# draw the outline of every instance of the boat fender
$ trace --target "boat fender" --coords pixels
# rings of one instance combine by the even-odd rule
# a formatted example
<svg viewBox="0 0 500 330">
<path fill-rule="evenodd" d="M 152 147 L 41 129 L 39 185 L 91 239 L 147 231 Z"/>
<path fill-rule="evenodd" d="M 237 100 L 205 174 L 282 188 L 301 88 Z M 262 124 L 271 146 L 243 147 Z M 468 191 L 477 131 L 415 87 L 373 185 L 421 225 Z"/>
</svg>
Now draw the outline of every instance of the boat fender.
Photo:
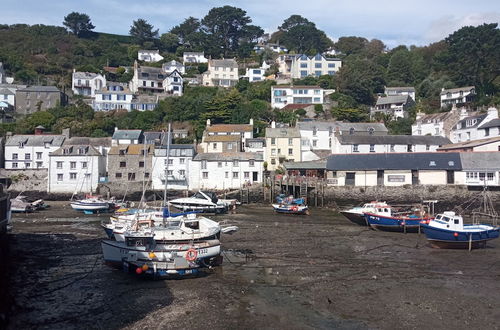
<svg viewBox="0 0 500 330">
<path fill-rule="evenodd" d="M 458 233 L 456 232 L 452 235 L 454 235 L 454 237 L 458 237 Z"/>
<path fill-rule="evenodd" d="M 186 260 L 191 262 L 196 260 L 197 256 L 197 251 L 195 249 L 191 248 L 187 250 L 185 257 Z"/>
<path fill-rule="evenodd" d="M 298 207 L 296 206 L 292 206 L 291 210 L 292 208 L 292 211 L 298 211 Z"/>
</svg>

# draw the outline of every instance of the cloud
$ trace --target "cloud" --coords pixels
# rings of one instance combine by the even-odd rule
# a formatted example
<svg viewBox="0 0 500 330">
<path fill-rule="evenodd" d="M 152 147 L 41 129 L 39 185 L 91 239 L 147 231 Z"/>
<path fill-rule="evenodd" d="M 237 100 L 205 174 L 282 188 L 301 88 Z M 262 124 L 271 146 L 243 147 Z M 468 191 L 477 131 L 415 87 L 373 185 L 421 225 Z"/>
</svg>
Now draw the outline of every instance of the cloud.
<svg viewBox="0 0 500 330">
<path fill-rule="evenodd" d="M 490 13 L 475 13 L 463 16 L 455 16 L 451 15 L 445 16 L 431 22 L 424 34 L 424 41 L 428 43 L 435 42 L 443 39 L 457 30 L 465 26 L 477 26 L 486 23 L 500 23 L 500 12 L 494 12 Z"/>
</svg>

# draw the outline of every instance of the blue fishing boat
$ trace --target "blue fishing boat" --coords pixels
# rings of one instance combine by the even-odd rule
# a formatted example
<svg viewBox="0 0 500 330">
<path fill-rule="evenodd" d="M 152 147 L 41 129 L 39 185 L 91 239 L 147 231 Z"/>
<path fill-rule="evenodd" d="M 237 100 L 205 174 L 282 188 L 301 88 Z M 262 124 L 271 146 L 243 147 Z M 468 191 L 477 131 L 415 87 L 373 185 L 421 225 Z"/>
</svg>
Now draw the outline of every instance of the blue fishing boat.
<svg viewBox="0 0 500 330">
<path fill-rule="evenodd" d="M 375 212 L 365 212 L 364 214 L 368 223 L 373 229 L 389 231 L 404 232 L 417 232 L 419 229 L 421 221 L 430 219 L 420 207 L 416 208 L 412 208 L 412 210 L 403 212 L 393 212 L 392 207 L 386 205 L 375 208 Z"/>
<path fill-rule="evenodd" d="M 290 214 L 296 214 L 298 215 L 309 214 L 308 206 L 304 205 L 294 204 L 287 204 L 281 203 L 283 204 L 274 204 L 272 205 L 275 212 L 279 213 Z"/>
<path fill-rule="evenodd" d="M 303 198 L 295 198 L 292 196 L 287 196 L 284 194 L 278 194 L 280 195 L 276 196 L 276 202 L 279 204 L 290 204 L 305 205 L 305 199 Z"/>
<path fill-rule="evenodd" d="M 432 247 L 439 248 L 470 249 L 475 248 L 482 248 L 486 246 L 487 241 L 494 239 L 499 237 L 499 227 L 482 224 L 463 224 L 463 220 L 462 216 L 456 215 L 455 212 L 444 212 L 443 214 L 439 214 L 434 218 L 421 223 L 421 226 Z"/>
</svg>

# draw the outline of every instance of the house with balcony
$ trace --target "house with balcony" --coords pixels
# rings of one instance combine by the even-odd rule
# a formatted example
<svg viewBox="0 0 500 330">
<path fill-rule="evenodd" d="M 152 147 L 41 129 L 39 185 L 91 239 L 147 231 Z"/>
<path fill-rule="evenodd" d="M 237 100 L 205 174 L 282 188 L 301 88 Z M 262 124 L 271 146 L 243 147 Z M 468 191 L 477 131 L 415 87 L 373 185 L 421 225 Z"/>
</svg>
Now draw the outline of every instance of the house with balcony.
<svg viewBox="0 0 500 330">
<path fill-rule="evenodd" d="M 81 145 L 66 144 L 49 154 L 48 182 L 47 192 L 51 193 L 91 193 L 96 191 L 101 178 L 106 176 L 106 156 L 102 147 L 100 152 L 99 148 L 89 144 Z"/>
<path fill-rule="evenodd" d="M 126 184 L 141 183 L 149 181 L 152 168 L 152 158 L 155 150 L 154 145 L 138 144 L 121 144 L 112 146 L 108 154 L 108 179 L 110 183 L 121 183 Z"/>
<path fill-rule="evenodd" d="M 0 102 L 4 102 L 11 106 L 13 109 L 16 106 L 15 101 L 16 91 L 19 89 L 23 89 L 27 87 L 26 85 L 6 84 L 0 84 Z"/>
<path fill-rule="evenodd" d="M 138 53 L 138 60 L 146 62 L 159 62 L 163 60 L 165 58 L 164 57 L 160 55 L 159 50 L 139 50 Z"/>
<path fill-rule="evenodd" d="M 186 66 L 186 64 L 191 65 L 189 64 L 207 63 L 208 61 L 209 60 L 205 57 L 204 52 L 184 52 L 183 55 L 183 62 Z"/>
<path fill-rule="evenodd" d="M 258 68 L 246 68 L 246 72 L 244 76 L 244 78 L 248 79 L 249 82 L 259 82 L 265 80 L 265 75 L 266 69 L 265 69 L 262 67 Z"/>
<path fill-rule="evenodd" d="M 342 65 L 342 60 L 337 58 L 330 58 L 318 53 L 314 56 L 308 56 L 304 54 L 294 55 L 279 55 L 276 62 L 278 64 L 280 75 L 288 76 L 293 79 L 300 79 L 309 76 L 313 76 L 318 77 L 324 75 L 333 75 L 338 72 Z"/>
<path fill-rule="evenodd" d="M 465 110 L 461 112 L 460 119 L 453 128 L 451 134 L 452 135 L 451 139 L 453 143 L 475 140 L 489 137 L 498 136 L 498 129 L 489 125 L 495 126 L 496 121 L 498 118 L 498 109 L 491 107 L 484 113 L 480 112 L 472 113 L 467 113 Z"/>
<path fill-rule="evenodd" d="M 95 73 L 87 72 L 77 72 L 74 68 L 72 76 L 72 90 L 75 95 L 80 95 L 88 97 L 95 97 L 96 93 L 106 86 L 106 79 L 103 75 Z"/>
<path fill-rule="evenodd" d="M 167 73 L 174 72 L 172 71 L 177 71 L 181 74 L 185 74 L 185 66 L 181 63 L 177 62 L 179 61 L 172 60 L 172 61 L 167 62 L 162 65 L 162 70 Z"/>
<path fill-rule="evenodd" d="M 384 94 L 387 96 L 403 96 L 407 95 L 411 97 L 415 102 L 416 100 L 416 95 L 415 88 L 413 87 L 385 87 Z"/>
<path fill-rule="evenodd" d="M 389 116 L 394 120 L 398 118 L 404 118 L 408 117 L 408 110 L 415 105 L 415 101 L 408 95 L 396 95 L 392 96 L 387 96 L 378 98 L 375 106 L 371 108 L 370 113 L 370 117 L 374 118 L 380 113 Z"/>
<path fill-rule="evenodd" d="M 189 177 L 189 190 L 206 189 L 219 190 L 234 189 L 238 189 L 244 186 L 262 182 L 263 162 L 263 155 L 259 153 L 245 152 L 227 152 L 223 153 L 200 153 L 196 155 L 191 163 Z"/>
<path fill-rule="evenodd" d="M 476 93 L 475 86 L 468 86 L 466 87 L 457 88 L 451 89 L 445 89 L 443 88 L 440 94 L 441 108 L 448 107 L 446 106 L 460 105 L 462 106 L 467 104 L 474 100 Z"/>
<path fill-rule="evenodd" d="M 421 136 L 425 135 L 438 136 L 442 136 L 451 139 L 451 132 L 453 128 L 459 120 L 460 116 L 459 111 L 455 108 L 448 112 L 435 113 L 431 114 L 417 113 L 415 122 L 412 126 L 412 135 L 417 135 Z"/>
<path fill-rule="evenodd" d="M 299 127 L 277 127 L 276 123 L 273 121 L 270 127 L 266 128 L 265 134 L 266 142 L 266 149 L 264 155 L 268 166 L 268 170 L 272 171 L 276 170 L 279 166 L 285 162 L 292 162 L 296 161 L 298 162 L 302 161 L 301 152 L 301 137 Z"/>
<path fill-rule="evenodd" d="M 95 97 L 92 103 L 92 108 L 96 111 L 104 111 L 123 110 L 132 111 L 132 101 L 134 98 L 134 94 L 131 92 L 126 84 L 112 82 L 108 82 L 106 86 L 100 90 L 95 92 Z"/>
<path fill-rule="evenodd" d="M 210 59 L 208 62 L 208 70 L 202 74 L 202 86 L 219 87 L 234 87 L 237 83 L 239 81 L 238 64 L 235 59 Z"/>
<path fill-rule="evenodd" d="M 288 105 L 293 104 L 299 104 L 305 106 L 315 104 L 324 104 L 324 89 L 318 86 L 303 86 L 281 85 L 271 86 L 271 107 L 274 108 L 281 109 Z"/>
<path fill-rule="evenodd" d="M 163 82 L 163 85 L 166 93 L 170 95 L 178 96 L 182 96 L 183 94 L 183 78 L 180 72 L 176 70 L 171 71 L 167 73 L 167 74 Z"/>
<path fill-rule="evenodd" d="M 450 140 L 441 136 L 421 136 L 399 135 L 339 135 L 335 134 L 332 139 L 332 153 L 337 154 L 366 153 L 395 153 L 418 152 L 434 152 L 443 145 L 450 144 Z"/>
<path fill-rule="evenodd" d="M 167 160 L 167 150 L 166 146 L 156 147 L 154 153 L 152 160 L 153 165 L 152 174 L 152 186 L 154 190 L 163 190 L 165 187 L 165 176 L 167 180 L 168 189 L 177 190 L 187 190 L 189 187 L 189 176 L 191 165 L 193 158 L 196 154 L 196 149 L 194 145 L 184 144 L 171 144 L 169 148 L 169 156 Z"/>
</svg>

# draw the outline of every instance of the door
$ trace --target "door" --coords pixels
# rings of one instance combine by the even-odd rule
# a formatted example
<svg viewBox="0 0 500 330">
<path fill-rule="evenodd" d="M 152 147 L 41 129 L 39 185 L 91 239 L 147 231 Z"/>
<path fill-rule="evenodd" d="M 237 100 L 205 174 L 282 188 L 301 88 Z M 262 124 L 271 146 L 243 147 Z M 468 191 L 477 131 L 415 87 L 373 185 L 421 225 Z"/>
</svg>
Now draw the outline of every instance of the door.
<svg viewBox="0 0 500 330">
<path fill-rule="evenodd" d="M 412 170 L 411 175 L 412 173 L 412 185 L 417 185 L 419 182 L 418 174 L 418 170 Z"/>
<path fill-rule="evenodd" d="M 379 186 L 383 186 L 384 184 L 384 170 L 377 170 L 377 185 Z"/>
<path fill-rule="evenodd" d="M 347 172 L 346 174 L 346 178 L 345 185 L 350 186 L 354 186 L 355 184 L 355 173 L 353 172 Z"/>
<path fill-rule="evenodd" d="M 453 184 L 455 183 L 455 179 L 454 172 L 453 170 L 447 170 L 447 184 Z"/>
<path fill-rule="evenodd" d="M 258 180 L 258 172 L 253 172 L 252 174 L 252 178 L 253 182 L 257 182 Z"/>
</svg>

